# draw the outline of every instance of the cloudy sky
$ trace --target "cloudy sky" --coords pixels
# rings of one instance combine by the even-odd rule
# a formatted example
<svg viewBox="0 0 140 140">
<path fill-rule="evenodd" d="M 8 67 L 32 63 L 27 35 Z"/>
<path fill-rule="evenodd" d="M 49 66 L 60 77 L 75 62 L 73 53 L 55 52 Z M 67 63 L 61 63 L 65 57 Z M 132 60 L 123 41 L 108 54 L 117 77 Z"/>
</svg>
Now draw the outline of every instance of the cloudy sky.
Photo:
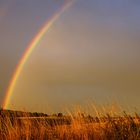
<svg viewBox="0 0 140 140">
<path fill-rule="evenodd" d="M 80 104 L 84 104 L 89 101 L 93 101 L 100 104 L 116 103 L 126 108 L 135 108 L 140 109 L 140 105 L 139 101 L 140 97 L 140 20 L 140 2 L 137 0 L 134 1 L 130 0 L 105 0 L 78 0 L 62 14 L 43 37 L 30 56 L 23 69 L 18 79 L 10 101 L 9 108 L 14 109 L 26 109 L 32 111 L 46 111 L 50 110 L 59 111 L 70 106 Z M 63 5 L 64 0 L 1 0 L 0 3 L 0 98 L 0 102 L 2 103 L 9 82 L 17 64 L 28 45 L 47 20 Z"/>
</svg>

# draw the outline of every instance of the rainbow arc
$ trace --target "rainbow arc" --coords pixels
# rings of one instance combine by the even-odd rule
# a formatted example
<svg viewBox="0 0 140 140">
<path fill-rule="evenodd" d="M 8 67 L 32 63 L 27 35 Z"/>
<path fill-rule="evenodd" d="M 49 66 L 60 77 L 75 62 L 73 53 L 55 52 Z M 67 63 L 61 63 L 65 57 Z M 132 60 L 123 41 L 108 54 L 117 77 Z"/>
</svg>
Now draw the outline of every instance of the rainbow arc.
<svg viewBox="0 0 140 140">
<path fill-rule="evenodd" d="M 72 5 L 73 1 L 71 0 L 67 0 L 62 6 L 50 19 L 46 21 L 44 25 L 40 30 L 35 36 L 32 40 L 30 44 L 29 44 L 27 48 L 24 52 L 17 66 L 10 82 L 7 90 L 6 93 L 3 103 L 3 105 L 2 105 L 4 109 L 8 107 L 10 100 L 11 97 L 15 87 L 17 81 L 24 66 L 28 60 L 35 47 L 36 47 L 43 37 L 48 31 L 49 29 L 53 24 L 61 15 L 66 10 Z"/>
</svg>

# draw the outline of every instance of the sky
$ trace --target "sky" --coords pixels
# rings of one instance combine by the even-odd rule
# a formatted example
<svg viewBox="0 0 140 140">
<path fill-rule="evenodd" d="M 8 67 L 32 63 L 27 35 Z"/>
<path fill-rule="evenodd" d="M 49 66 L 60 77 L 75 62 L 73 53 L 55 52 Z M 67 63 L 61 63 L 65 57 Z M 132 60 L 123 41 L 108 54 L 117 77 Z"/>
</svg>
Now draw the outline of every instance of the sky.
<svg viewBox="0 0 140 140">
<path fill-rule="evenodd" d="M 136 109 L 140 110 L 140 105 L 139 101 L 140 97 L 140 19 L 140 2 L 137 0 L 134 1 L 130 0 L 105 0 L 76 0 L 55 22 L 44 36 L 31 54 L 23 69 L 18 79 L 11 98 L 9 108 L 12 109 L 25 109 L 31 111 L 41 111 L 45 112 L 50 111 L 61 111 L 74 105 L 83 105 L 93 101 L 102 105 L 107 104 L 116 103 L 126 109 Z M 50 18 L 63 4 L 65 0 L 1 0 L 0 3 L 0 104 L 4 98 L 5 93 L 16 66 L 25 50 L 31 41 L 44 24 L 46 20 Z"/>
</svg>

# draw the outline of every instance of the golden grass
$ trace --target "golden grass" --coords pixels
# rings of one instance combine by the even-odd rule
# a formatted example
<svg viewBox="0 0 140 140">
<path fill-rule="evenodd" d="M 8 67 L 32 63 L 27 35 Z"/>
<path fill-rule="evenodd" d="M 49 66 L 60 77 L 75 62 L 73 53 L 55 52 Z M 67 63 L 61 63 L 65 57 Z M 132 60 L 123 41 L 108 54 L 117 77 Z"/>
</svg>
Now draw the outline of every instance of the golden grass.
<svg viewBox="0 0 140 140">
<path fill-rule="evenodd" d="M 98 115 L 98 117 L 92 117 L 88 115 L 81 113 L 78 110 L 77 113 L 72 113 L 67 116 L 55 117 L 50 116 L 46 117 L 30 117 L 28 113 L 25 113 L 21 115 L 24 117 L 18 117 L 11 113 L 10 114 L 2 113 L 0 115 L 0 140 L 62 140 L 114 140 L 139 140 L 140 138 L 140 118 L 137 114 L 133 115 L 133 117 L 129 115 L 124 112 L 121 116 L 116 116 L 118 115 L 113 116 L 110 114 L 102 115 Z"/>
</svg>

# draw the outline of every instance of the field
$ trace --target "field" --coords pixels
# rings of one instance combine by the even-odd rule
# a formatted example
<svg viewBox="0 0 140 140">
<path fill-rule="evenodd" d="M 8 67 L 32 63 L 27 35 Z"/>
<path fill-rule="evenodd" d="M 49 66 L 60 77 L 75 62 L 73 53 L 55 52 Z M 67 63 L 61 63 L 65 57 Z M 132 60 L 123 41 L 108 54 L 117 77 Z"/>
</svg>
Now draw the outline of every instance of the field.
<svg viewBox="0 0 140 140">
<path fill-rule="evenodd" d="M 108 140 L 139 140 L 140 138 L 140 116 L 137 114 L 129 115 L 123 111 L 122 115 L 116 115 L 108 114 L 93 116 L 82 113 L 79 111 L 65 115 L 61 113 L 56 114 L 52 115 L 49 115 L 41 113 L 33 113 L 17 111 L 5 110 L 0 109 L 0 140 L 55 140 Z"/>
</svg>

